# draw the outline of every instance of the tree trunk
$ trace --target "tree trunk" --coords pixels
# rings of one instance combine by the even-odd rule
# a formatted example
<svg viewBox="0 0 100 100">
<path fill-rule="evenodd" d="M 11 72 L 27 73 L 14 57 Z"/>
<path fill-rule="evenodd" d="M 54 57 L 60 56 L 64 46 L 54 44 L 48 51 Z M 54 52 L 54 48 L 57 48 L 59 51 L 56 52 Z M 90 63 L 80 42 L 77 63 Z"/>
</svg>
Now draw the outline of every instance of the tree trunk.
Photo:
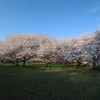
<svg viewBox="0 0 100 100">
<path fill-rule="evenodd" d="M 93 56 L 93 70 L 97 69 L 96 68 L 96 64 L 97 58 L 96 60 L 95 56 Z"/>
<path fill-rule="evenodd" d="M 17 58 L 16 63 L 16 65 L 19 66 L 19 62 Z"/>
<path fill-rule="evenodd" d="M 47 64 L 46 62 L 45 67 L 48 68 L 48 63 Z"/>
<path fill-rule="evenodd" d="M 97 69 L 96 68 L 96 64 L 97 63 L 93 62 L 93 70 Z"/>
<path fill-rule="evenodd" d="M 80 67 L 81 65 L 81 63 L 78 59 L 77 64 L 77 66 Z"/>
<path fill-rule="evenodd" d="M 25 68 L 26 59 L 27 58 L 23 57 L 23 65 Z"/>
</svg>

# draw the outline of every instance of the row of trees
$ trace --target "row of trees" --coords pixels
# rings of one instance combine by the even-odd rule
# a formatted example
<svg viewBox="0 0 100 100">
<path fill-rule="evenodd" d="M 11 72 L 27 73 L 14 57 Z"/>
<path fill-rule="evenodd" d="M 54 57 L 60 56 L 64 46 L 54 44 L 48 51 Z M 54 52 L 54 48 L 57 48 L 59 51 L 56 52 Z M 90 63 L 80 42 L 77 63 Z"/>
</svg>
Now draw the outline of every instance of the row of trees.
<svg viewBox="0 0 100 100">
<path fill-rule="evenodd" d="M 93 65 L 93 69 L 95 69 L 97 65 L 99 65 L 100 47 L 100 30 L 96 30 L 95 32 L 89 34 L 85 34 L 78 38 L 73 38 L 62 40 L 58 40 L 48 36 L 39 34 L 33 34 L 35 35 L 29 34 L 23 34 L 11 35 L 7 36 L 7 37 L 4 41 L 0 41 L 0 60 L 1 62 L 6 61 L 11 61 L 16 62 L 17 66 L 18 66 L 20 61 L 23 61 L 23 66 L 25 66 L 25 62 L 31 59 L 36 59 L 40 61 L 42 61 L 46 63 L 46 66 L 48 66 L 48 63 L 77 63 L 78 67 L 82 65 L 82 62 L 86 62 Z"/>
</svg>

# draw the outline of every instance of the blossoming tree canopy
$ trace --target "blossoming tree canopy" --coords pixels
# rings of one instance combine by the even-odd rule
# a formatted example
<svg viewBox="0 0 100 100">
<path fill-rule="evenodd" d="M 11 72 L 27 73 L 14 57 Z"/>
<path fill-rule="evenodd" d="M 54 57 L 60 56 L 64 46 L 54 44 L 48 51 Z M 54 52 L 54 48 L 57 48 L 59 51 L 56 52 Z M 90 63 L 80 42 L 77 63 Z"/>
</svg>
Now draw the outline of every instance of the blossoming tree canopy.
<svg viewBox="0 0 100 100">
<path fill-rule="evenodd" d="M 25 62 L 28 60 L 32 59 L 37 58 L 46 63 L 59 63 L 57 62 L 64 63 L 71 62 L 71 63 L 76 61 L 78 64 L 79 67 L 81 63 L 85 61 L 85 62 L 87 61 L 89 63 L 94 63 L 94 65 L 99 64 L 98 62 L 99 62 L 100 44 L 100 30 L 98 30 L 94 32 L 89 34 L 85 34 L 77 38 L 71 38 L 63 40 L 58 40 L 49 36 L 48 36 L 41 34 L 24 34 L 8 35 L 6 39 L 4 41 L 0 41 L 0 59 L 7 60 L 5 59 L 14 60 L 18 64 L 19 61 L 23 61 L 23 65 L 25 66 Z"/>
</svg>

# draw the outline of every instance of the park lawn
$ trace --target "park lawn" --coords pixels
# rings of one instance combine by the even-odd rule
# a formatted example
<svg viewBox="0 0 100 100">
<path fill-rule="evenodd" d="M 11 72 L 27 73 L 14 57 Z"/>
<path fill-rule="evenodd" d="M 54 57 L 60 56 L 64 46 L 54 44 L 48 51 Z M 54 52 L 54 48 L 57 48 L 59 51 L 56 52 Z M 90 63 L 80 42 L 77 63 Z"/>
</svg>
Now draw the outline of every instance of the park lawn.
<svg viewBox="0 0 100 100">
<path fill-rule="evenodd" d="M 44 69 L 42 68 L 46 68 L 46 64 L 42 62 L 38 62 L 34 61 L 32 62 L 26 62 L 25 67 L 26 67 L 30 68 L 28 67 L 39 68 L 40 70 L 40 68 Z M 75 66 L 71 64 L 48 64 L 48 68 L 54 69 L 55 68 L 63 68 Z M 0 63 L 0 66 L 8 66 L 6 67 L 16 66 L 16 63 Z M 16 67 L 23 66 L 23 62 L 19 62 L 19 66 Z"/>
<path fill-rule="evenodd" d="M 76 70 L 71 67 L 66 68 L 64 69 L 58 68 L 47 70 L 49 69 L 37 69 L 33 67 L 16 67 L 12 66 L 6 67 L 8 66 L 4 66 L 0 67 L 0 100 L 99 100 L 100 96 L 100 71 L 96 71 L 90 70 L 80 69 Z"/>
</svg>

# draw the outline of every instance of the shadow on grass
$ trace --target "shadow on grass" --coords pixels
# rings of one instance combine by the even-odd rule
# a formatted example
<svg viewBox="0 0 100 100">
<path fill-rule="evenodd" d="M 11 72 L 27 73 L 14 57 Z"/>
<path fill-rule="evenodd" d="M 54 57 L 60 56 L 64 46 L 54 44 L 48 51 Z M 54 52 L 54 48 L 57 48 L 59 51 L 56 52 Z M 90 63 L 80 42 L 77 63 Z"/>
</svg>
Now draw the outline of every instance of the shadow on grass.
<svg viewBox="0 0 100 100">
<path fill-rule="evenodd" d="M 61 69 L 49 70 L 36 70 L 32 67 L 31 66 L 29 67 L 0 67 L 0 100 L 99 100 L 100 96 L 99 97 L 100 89 L 100 73 L 99 71 L 87 70 L 88 71 L 79 69 L 75 71 L 76 70 L 71 69 L 71 67 L 69 67 L 65 69 L 59 70 Z"/>
</svg>

